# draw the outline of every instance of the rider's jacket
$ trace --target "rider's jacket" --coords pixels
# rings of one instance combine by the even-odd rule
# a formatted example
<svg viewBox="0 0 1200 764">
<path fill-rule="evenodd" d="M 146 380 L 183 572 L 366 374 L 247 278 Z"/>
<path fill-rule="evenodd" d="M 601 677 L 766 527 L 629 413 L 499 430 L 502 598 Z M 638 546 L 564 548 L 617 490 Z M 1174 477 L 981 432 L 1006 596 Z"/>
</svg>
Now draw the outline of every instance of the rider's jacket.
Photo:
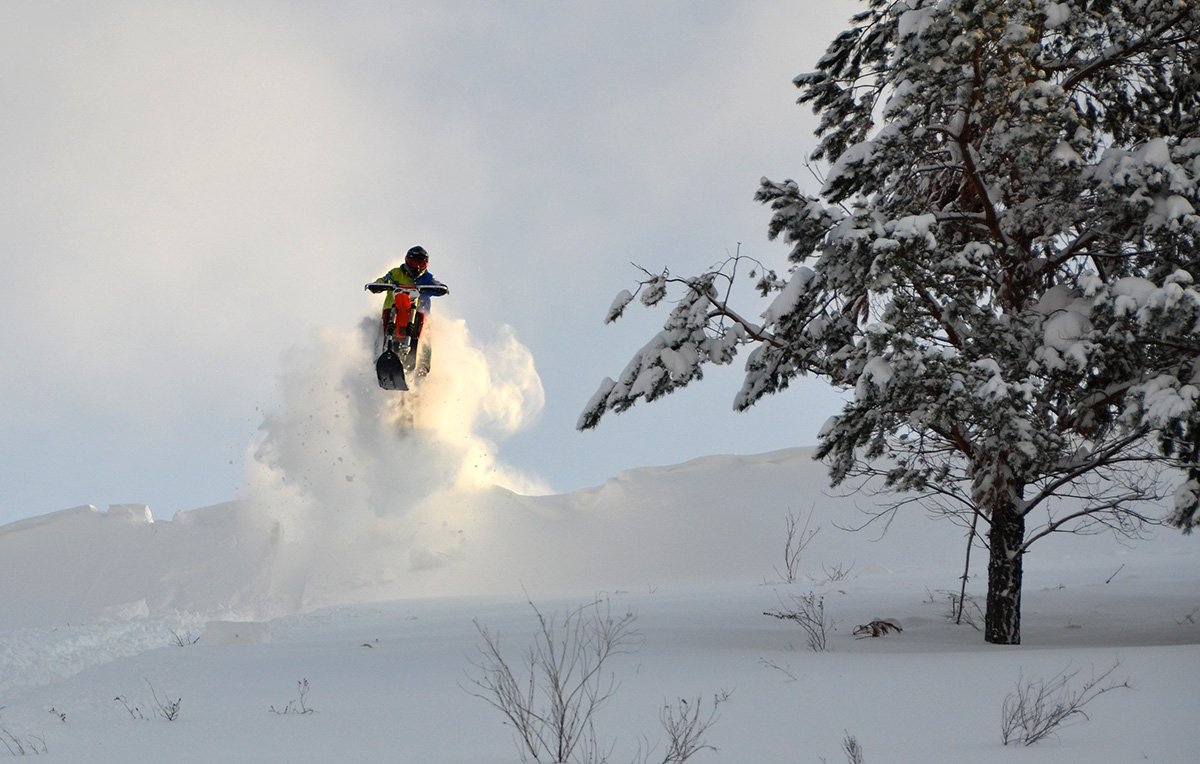
<svg viewBox="0 0 1200 764">
<path fill-rule="evenodd" d="M 376 281 L 401 286 L 435 286 L 442 287 L 444 291 L 436 293 L 424 292 L 420 294 L 418 308 L 421 313 L 428 314 L 431 306 L 431 296 L 448 294 L 448 287 L 437 279 L 427 270 L 422 273 L 414 279 L 403 266 L 396 266 Z M 394 296 L 393 292 L 387 292 L 384 304 L 384 310 L 391 308 L 394 301 Z"/>
</svg>

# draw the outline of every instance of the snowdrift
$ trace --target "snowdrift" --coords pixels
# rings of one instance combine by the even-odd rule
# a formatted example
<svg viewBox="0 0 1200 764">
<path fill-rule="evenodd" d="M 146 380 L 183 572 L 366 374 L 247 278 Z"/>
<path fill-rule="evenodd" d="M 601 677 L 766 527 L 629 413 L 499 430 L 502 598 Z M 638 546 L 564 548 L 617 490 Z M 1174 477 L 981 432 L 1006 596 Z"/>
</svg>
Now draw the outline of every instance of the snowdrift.
<svg viewBox="0 0 1200 764">
<path fill-rule="evenodd" d="M 960 530 L 946 523 L 929 523 L 917 513 L 902 514 L 887 535 L 873 528 L 850 534 L 832 525 L 859 525 L 879 499 L 866 494 L 836 495 L 825 490 L 824 469 L 805 448 L 748 457 L 715 456 L 676 466 L 628 471 L 596 488 L 564 495 L 525 496 L 497 487 L 436 492 L 388 515 L 327 506 L 317 535 L 304 525 L 305 515 L 282 519 L 244 500 L 178 513 L 169 521 L 155 521 L 145 506 L 80 507 L 0 527 L 0 630 L 182 614 L 232 620 L 260 620 L 332 605 L 399 598 L 521 594 L 554 595 L 677 584 L 767 580 L 782 566 L 782 542 L 786 515 L 813 516 L 812 527 L 820 526 L 820 556 L 812 559 L 810 575 L 821 575 L 821 563 L 853 565 L 857 573 L 882 574 L 948 560 L 961 553 Z"/>
</svg>

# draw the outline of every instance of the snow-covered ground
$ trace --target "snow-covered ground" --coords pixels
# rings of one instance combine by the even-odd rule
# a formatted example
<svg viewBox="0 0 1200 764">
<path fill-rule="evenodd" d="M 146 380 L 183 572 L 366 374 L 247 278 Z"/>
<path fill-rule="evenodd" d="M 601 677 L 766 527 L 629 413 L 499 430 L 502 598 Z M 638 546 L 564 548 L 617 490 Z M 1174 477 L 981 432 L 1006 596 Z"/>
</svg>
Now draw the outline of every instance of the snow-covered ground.
<svg viewBox="0 0 1200 764">
<path fill-rule="evenodd" d="M 600 596 L 615 613 L 634 612 L 639 648 L 607 663 L 620 686 L 596 719 L 596 737 L 614 762 L 631 761 L 652 744 L 663 755 L 660 709 L 681 699 L 722 702 L 694 762 L 841 762 L 847 733 L 862 745 L 865 762 L 1194 762 L 1200 754 L 1200 560 L 1195 539 L 1161 528 L 1145 541 L 1065 536 L 1036 544 L 1027 558 L 1022 647 L 989 647 L 975 627 L 950 622 L 947 593 L 957 590 L 965 542 L 962 529 L 907 508 L 887 529 L 841 530 L 861 523 L 880 496 L 830 494 L 821 468 L 804 448 L 749 456 L 714 456 L 685 464 L 629 471 L 591 490 L 562 495 L 526 495 L 534 481 L 505 472 L 493 444 L 537 395 L 518 342 L 474 350 L 464 326 L 443 327 L 443 357 L 475 357 L 488 381 L 475 387 L 448 378 L 423 400 L 416 433 L 394 432 L 394 401 L 372 388 L 368 347 L 332 332 L 284 373 L 285 407 L 269 419 L 247 459 L 247 490 L 239 500 L 154 521 L 146 507 L 77 508 L 0 527 L 0 753 L 41 753 L 61 762 L 519 762 L 520 754 L 500 714 L 473 694 L 483 625 L 518 664 L 538 624 L 533 608 L 557 617 Z M 1075 684 L 1115 666 L 1109 682 L 1130 684 L 1097 697 L 1074 723 L 1030 747 L 1001 745 L 1001 706 L 1019 682 L 1078 670 Z M 827 650 L 813 652 L 798 624 L 764 616 L 811 592 L 823 598 L 829 625 Z M 785 527 L 789 515 L 820 529 L 801 556 L 798 581 L 783 584 Z M 894 618 L 904 630 L 877 638 L 855 638 L 854 626 Z M 968 591 L 982 603 L 984 556 L 976 550 Z M 160 708 L 176 701 L 179 715 L 166 721 Z"/>
</svg>

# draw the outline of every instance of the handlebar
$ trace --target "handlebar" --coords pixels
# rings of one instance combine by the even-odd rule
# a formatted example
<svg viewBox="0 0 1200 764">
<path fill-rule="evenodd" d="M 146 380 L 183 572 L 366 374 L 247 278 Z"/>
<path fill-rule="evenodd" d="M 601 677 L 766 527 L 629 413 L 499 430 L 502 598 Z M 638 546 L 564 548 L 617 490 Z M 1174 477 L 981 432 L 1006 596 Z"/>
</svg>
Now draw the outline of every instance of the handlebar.
<svg viewBox="0 0 1200 764">
<path fill-rule="evenodd" d="M 389 291 L 394 292 L 406 292 L 425 293 L 444 294 L 448 293 L 448 287 L 441 285 L 400 285 L 383 282 L 372 282 L 363 286 L 365 290 L 373 292 Z"/>
</svg>

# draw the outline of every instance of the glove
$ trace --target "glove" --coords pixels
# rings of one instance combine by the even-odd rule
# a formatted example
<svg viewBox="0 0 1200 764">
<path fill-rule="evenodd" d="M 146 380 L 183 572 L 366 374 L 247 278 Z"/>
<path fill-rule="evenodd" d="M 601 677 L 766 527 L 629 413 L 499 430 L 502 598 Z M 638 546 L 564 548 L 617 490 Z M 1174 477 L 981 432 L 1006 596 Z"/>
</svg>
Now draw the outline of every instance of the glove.
<svg viewBox="0 0 1200 764">
<path fill-rule="evenodd" d="M 378 293 L 382 292 L 387 291 L 387 288 L 382 285 L 373 283 L 365 285 L 365 289 L 373 293 Z"/>
</svg>

